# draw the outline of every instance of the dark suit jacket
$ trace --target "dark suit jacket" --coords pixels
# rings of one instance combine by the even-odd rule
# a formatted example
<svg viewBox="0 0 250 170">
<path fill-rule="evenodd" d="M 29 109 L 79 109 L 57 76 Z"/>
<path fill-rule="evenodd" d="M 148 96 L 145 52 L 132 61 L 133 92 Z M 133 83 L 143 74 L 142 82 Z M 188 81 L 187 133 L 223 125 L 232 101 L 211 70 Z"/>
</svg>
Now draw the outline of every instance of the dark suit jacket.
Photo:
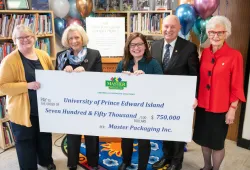
<svg viewBox="0 0 250 170">
<path fill-rule="evenodd" d="M 171 57 L 168 65 L 167 69 L 163 71 L 165 73 L 163 74 L 172 75 L 198 75 L 199 71 L 199 61 L 197 49 L 196 45 L 186 40 L 179 37 L 178 37 Z M 162 67 L 162 57 L 164 43 L 164 39 L 160 39 L 162 40 L 155 41 L 152 45 L 151 50 L 152 57 L 154 57 L 161 65 Z"/>
<path fill-rule="evenodd" d="M 94 50 L 94 49 L 87 48 L 87 55 L 84 60 L 80 65 L 76 66 L 72 66 L 73 68 L 73 69 L 79 66 L 83 66 L 86 71 L 101 72 L 102 72 L 102 69 L 101 56 L 98 50 Z M 58 70 L 58 60 L 57 62 L 58 57 L 62 52 L 67 51 L 65 50 L 63 51 L 62 51 L 58 53 L 57 52 L 56 65 L 56 70 Z M 68 65 L 70 65 L 68 61 L 69 60 L 67 60 L 63 68 L 64 68 Z"/>
</svg>

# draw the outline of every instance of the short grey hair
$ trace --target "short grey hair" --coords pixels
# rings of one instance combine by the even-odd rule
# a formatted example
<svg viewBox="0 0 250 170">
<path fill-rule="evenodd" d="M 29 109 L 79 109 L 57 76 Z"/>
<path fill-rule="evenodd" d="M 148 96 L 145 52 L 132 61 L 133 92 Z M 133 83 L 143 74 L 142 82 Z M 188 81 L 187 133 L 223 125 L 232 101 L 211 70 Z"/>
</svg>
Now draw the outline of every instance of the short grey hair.
<svg viewBox="0 0 250 170">
<path fill-rule="evenodd" d="M 231 23 L 229 19 L 224 16 L 222 16 L 216 15 L 218 16 L 213 16 L 208 22 L 206 25 L 206 32 L 208 35 L 208 32 L 212 29 L 216 27 L 216 25 L 221 25 L 225 27 L 226 35 L 227 39 L 231 34 Z"/>
<path fill-rule="evenodd" d="M 27 26 L 23 24 L 20 24 L 16 26 L 15 27 L 12 34 L 12 39 L 15 45 L 16 43 L 16 39 L 17 37 L 16 36 L 18 32 L 23 32 L 27 34 L 32 35 L 35 39 L 36 41 L 37 39 L 37 38 L 33 31 Z"/>
<path fill-rule="evenodd" d="M 87 35 L 83 27 L 77 24 L 73 24 L 69 26 L 68 26 L 63 33 L 62 37 L 61 42 L 64 47 L 70 48 L 68 41 L 68 35 L 70 31 L 78 31 L 81 36 L 83 42 L 83 46 L 86 46 L 87 45 L 89 40 Z"/>
</svg>

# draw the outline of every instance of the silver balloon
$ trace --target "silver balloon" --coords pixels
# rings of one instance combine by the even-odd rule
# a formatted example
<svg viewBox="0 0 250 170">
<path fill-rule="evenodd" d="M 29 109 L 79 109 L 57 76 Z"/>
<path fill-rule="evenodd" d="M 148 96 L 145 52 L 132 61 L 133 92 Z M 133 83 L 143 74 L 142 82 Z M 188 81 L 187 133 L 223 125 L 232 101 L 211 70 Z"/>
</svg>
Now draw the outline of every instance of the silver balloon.
<svg viewBox="0 0 250 170">
<path fill-rule="evenodd" d="M 80 19 L 81 17 L 81 16 L 77 9 L 76 4 L 76 0 L 69 0 L 70 7 L 69 12 L 70 13 L 68 13 L 70 17 L 75 18 L 76 18 Z"/>
</svg>

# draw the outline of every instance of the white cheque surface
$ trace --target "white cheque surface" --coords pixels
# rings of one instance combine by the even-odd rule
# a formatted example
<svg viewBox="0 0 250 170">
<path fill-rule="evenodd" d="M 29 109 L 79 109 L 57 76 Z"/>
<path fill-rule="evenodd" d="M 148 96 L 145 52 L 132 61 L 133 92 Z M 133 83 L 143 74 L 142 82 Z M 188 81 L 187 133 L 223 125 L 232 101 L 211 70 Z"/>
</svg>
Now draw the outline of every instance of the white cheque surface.
<svg viewBox="0 0 250 170">
<path fill-rule="evenodd" d="M 122 137 L 144 139 L 170 140 L 177 141 L 191 141 L 192 133 L 193 111 L 192 106 L 195 96 L 196 76 L 177 76 L 155 75 L 149 75 L 131 76 L 119 73 L 97 73 L 93 72 L 73 73 L 68 73 L 61 71 L 52 71 L 36 70 L 36 80 L 41 83 L 41 88 L 37 91 L 40 127 L 41 131 L 58 133 L 77 134 L 117 137 Z"/>
</svg>

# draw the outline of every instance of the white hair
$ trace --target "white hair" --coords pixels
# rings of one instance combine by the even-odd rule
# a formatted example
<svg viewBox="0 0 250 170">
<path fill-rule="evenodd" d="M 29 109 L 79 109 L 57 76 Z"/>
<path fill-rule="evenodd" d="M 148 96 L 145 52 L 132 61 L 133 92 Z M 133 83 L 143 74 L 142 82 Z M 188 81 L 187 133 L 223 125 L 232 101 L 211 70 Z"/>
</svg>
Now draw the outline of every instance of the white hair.
<svg viewBox="0 0 250 170">
<path fill-rule="evenodd" d="M 87 45 L 89 40 L 87 35 L 83 27 L 77 24 L 73 24 L 69 26 L 68 26 L 63 33 L 62 37 L 61 42 L 63 46 L 68 48 L 70 47 L 68 41 L 68 35 L 70 31 L 78 31 L 81 36 L 83 42 L 83 46 L 86 46 Z"/>
<path fill-rule="evenodd" d="M 221 25 L 225 27 L 226 35 L 227 39 L 231 34 L 231 23 L 229 19 L 224 16 L 222 16 L 216 15 L 218 16 L 213 16 L 208 22 L 206 25 L 206 32 L 208 35 L 208 32 L 216 27 L 216 25 Z"/>
</svg>

